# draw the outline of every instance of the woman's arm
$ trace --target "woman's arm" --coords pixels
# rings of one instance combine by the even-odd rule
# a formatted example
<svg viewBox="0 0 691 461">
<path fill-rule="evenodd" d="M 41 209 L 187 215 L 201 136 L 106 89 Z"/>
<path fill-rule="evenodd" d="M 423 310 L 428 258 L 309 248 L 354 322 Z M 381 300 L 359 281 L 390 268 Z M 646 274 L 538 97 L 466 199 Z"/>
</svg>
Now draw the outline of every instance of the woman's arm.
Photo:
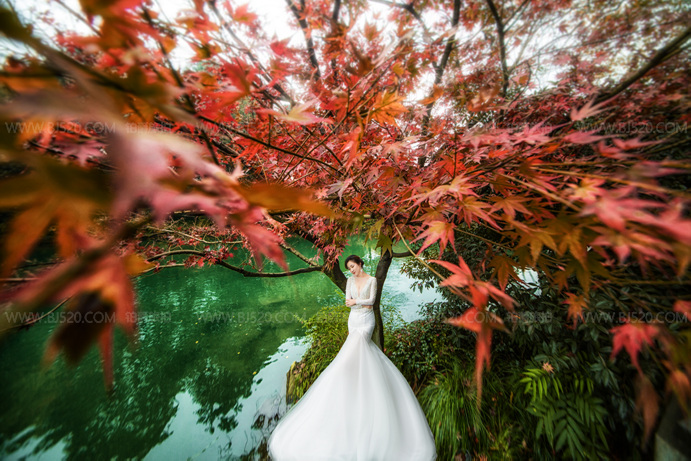
<svg viewBox="0 0 691 461">
<path fill-rule="evenodd" d="M 374 304 L 377 292 L 377 282 L 375 277 L 372 277 L 372 280 L 367 283 L 370 283 L 370 287 L 367 298 L 357 299 L 357 304 L 371 306 Z"/>
<path fill-rule="evenodd" d="M 346 289 L 345 290 L 346 306 L 347 306 L 352 308 L 356 303 L 352 296 L 351 290 L 352 284 L 352 277 L 347 279 Z"/>
<path fill-rule="evenodd" d="M 348 278 L 347 280 L 345 292 L 345 296 L 346 300 L 351 299 L 352 299 L 351 290 L 351 288 L 352 278 Z"/>
</svg>

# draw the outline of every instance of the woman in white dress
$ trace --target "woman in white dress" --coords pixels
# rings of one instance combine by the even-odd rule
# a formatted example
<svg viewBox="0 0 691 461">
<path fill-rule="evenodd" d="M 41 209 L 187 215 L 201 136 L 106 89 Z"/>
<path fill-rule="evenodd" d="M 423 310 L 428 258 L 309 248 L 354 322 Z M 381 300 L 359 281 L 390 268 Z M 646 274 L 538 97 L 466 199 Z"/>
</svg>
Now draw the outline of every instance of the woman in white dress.
<svg viewBox="0 0 691 461">
<path fill-rule="evenodd" d="M 273 461 L 325 461 L 329 460 L 348 461 L 430 461 L 436 459 L 435 441 L 425 416 L 413 392 L 404 377 L 396 367 L 371 340 L 375 322 L 372 308 L 377 292 L 377 281 L 363 271 L 363 261 L 357 256 L 351 255 L 346 260 L 346 266 L 354 276 L 348 279 L 346 287 L 346 303 L 351 309 L 348 322 L 349 335 L 338 354 L 303 396 L 279 422 L 268 442 L 269 453 Z"/>
</svg>

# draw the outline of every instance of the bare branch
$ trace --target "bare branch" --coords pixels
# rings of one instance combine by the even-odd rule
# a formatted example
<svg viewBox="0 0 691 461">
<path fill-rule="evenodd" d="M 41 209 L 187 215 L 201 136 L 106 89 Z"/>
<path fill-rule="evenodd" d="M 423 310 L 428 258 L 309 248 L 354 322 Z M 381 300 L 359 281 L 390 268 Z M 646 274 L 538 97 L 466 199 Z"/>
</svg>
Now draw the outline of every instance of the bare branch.
<svg viewBox="0 0 691 461">
<path fill-rule="evenodd" d="M 183 232 L 171 229 L 161 228 L 150 225 L 145 228 L 147 230 L 151 230 L 157 233 L 162 234 L 168 233 L 173 234 L 180 235 L 203 243 L 208 245 L 215 244 L 219 244 L 224 243 L 220 240 L 214 241 L 209 241 L 202 239 L 204 238 L 194 236 Z M 225 242 L 225 245 L 241 244 L 243 242 L 239 240 L 237 241 Z"/>
<path fill-rule="evenodd" d="M 530 1 L 531 0 L 524 0 L 522 4 L 516 9 L 506 21 L 505 23 L 505 27 L 504 32 L 508 32 L 508 31 L 513 25 L 512 21 L 518 18 L 521 11 Z"/>
<path fill-rule="evenodd" d="M 99 30 L 81 14 L 76 11 L 70 7 L 62 0 L 55 0 L 58 4 L 82 22 L 88 27 L 97 35 L 100 36 L 101 34 Z M 7 2 L 10 6 L 14 9 L 11 2 Z"/>
</svg>

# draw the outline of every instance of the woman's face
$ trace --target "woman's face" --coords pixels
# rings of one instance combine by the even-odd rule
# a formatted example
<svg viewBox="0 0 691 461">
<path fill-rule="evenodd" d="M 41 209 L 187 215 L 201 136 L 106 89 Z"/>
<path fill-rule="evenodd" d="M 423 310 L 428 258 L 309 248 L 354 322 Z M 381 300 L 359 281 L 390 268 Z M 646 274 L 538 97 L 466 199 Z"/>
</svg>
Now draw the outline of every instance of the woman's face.
<svg viewBox="0 0 691 461">
<path fill-rule="evenodd" d="M 359 276 L 362 271 L 362 267 L 355 262 L 353 261 L 349 261 L 347 265 L 347 267 L 354 276 Z"/>
</svg>

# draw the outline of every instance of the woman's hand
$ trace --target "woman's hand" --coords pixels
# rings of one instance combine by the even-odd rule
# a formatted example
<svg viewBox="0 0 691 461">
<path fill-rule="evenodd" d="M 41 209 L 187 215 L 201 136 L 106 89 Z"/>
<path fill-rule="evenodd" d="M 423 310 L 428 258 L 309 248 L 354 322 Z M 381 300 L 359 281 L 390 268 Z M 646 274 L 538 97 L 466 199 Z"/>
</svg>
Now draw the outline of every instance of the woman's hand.
<svg viewBox="0 0 691 461">
<path fill-rule="evenodd" d="M 346 306 L 350 307 L 356 304 L 356 301 L 353 299 L 346 299 Z"/>
</svg>

